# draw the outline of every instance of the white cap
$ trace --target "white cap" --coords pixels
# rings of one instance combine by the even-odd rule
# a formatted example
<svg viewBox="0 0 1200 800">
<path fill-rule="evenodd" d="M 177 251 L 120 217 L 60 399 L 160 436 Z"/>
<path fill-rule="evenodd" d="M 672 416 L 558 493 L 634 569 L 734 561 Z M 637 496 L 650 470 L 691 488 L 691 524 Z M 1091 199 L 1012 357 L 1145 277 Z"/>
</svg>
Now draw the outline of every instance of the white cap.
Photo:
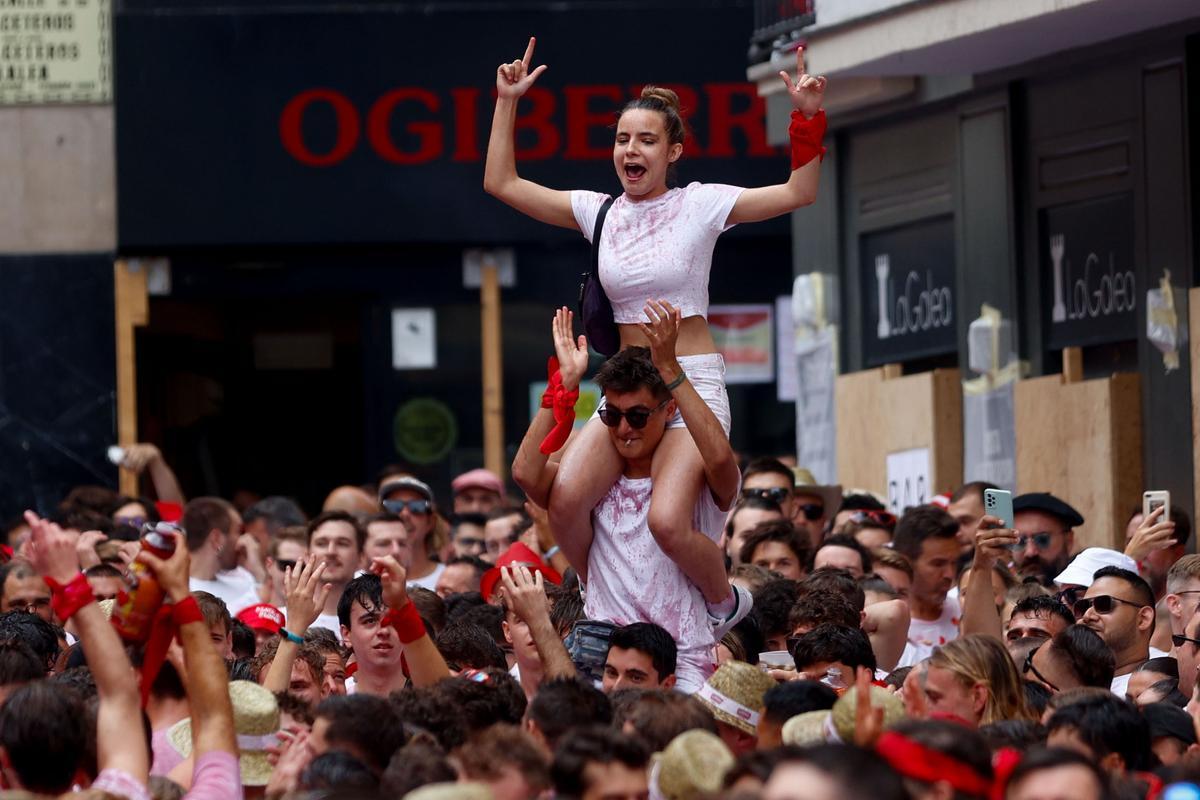
<svg viewBox="0 0 1200 800">
<path fill-rule="evenodd" d="M 1055 583 L 1062 585 L 1076 585 L 1090 587 L 1094 580 L 1094 573 L 1104 567 L 1118 567 L 1138 574 L 1137 563 L 1131 557 L 1109 548 L 1092 547 L 1084 550 L 1077 554 L 1071 562 L 1055 579 Z"/>
</svg>

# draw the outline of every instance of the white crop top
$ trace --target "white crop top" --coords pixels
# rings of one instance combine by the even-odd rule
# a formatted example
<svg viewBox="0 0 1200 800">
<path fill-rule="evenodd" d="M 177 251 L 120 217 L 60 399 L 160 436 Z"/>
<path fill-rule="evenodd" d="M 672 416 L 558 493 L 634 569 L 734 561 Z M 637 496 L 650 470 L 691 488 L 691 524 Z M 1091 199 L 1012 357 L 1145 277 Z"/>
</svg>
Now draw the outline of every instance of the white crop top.
<svg viewBox="0 0 1200 800">
<path fill-rule="evenodd" d="M 683 317 L 696 316 L 706 317 L 708 308 L 708 285 L 714 245 L 719 235 L 731 227 L 726 221 L 743 188 L 720 184 L 703 184 L 694 182 L 683 188 L 675 188 L 652 200 L 633 202 L 624 193 L 614 201 L 605 220 L 599 252 L 599 277 L 613 308 L 615 321 L 619 324 L 631 324 L 645 321 L 644 306 L 648 299 L 663 299 L 680 309 Z M 609 195 L 586 191 L 571 191 L 572 206 L 577 223 L 585 238 L 591 241 L 597 215 Z"/>
</svg>

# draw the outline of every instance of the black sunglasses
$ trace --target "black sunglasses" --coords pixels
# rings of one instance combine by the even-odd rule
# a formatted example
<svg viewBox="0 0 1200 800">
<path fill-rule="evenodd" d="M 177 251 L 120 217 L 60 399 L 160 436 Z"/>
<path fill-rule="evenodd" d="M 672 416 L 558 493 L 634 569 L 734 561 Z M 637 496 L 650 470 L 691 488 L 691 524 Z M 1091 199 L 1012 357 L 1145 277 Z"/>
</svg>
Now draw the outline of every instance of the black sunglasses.
<svg viewBox="0 0 1200 800">
<path fill-rule="evenodd" d="M 381 503 L 387 511 L 394 514 L 400 514 L 406 507 L 411 513 L 422 515 L 429 514 L 432 508 L 432 504 L 429 500 L 423 499 L 415 499 L 411 500 L 385 500 Z"/>
<path fill-rule="evenodd" d="M 1102 595 L 1090 598 L 1082 598 L 1076 601 L 1073 606 L 1074 615 L 1078 619 L 1083 617 L 1089 609 L 1094 608 L 1097 614 L 1106 615 L 1112 613 L 1116 608 L 1118 603 L 1140 608 L 1144 607 L 1142 604 L 1107 595 Z"/>
<path fill-rule="evenodd" d="M 789 498 L 791 494 L 791 490 L 783 487 L 773 487 L 767 488 L 747 488 L 742 490 L 742 497 L 746 499 L 756 499 L 765 500 L 781 504 Z"/>
<path fill-rule="evenodd" d="M 1033 664 L 1033 656 L 1044 644 L 1030 650 L 1027 654 L 1022 670 L 1022 676 L 1032 672 L 1035 677 L 1049 688 L 1053 692 L 1060 692 L 1059 688 L 1044 677 Z"/>
<path fill-rule="evenodd" d="M 651 415 L 664 408 L 671 398 L 668 398 L 653 409 L 648 409 L 642 406 L 636 406 L 624 411 L 607 405 L 598 412 L 600 418 L 605 425 L 612 428 L 616 428 L 624 417 L 632 429 L 639 430 L 645 427 Z"/>
<path fill-rule="evenodd" d="M 1029 541 L 1033 542 L 1035 549 L 1042 551 L 1049 548 L 1053 539 L 1053 534 L 1049 532 L 1038 532 L 1038 533 L 1023 535 L 1018 535 L 1016 542 L 1012 543 L 1009 547 L 1012 551 L 1017 552 L 1025 549 Z"/>
<path fill-rule="evenodd" d="M 1200 639 L 1190 638 L 1182 634 L 1173 634 L 1171 637 L 1172 642 L 1175 647 L 1181 647 L 1185 642 L 1190 643 L 1196 646 L 1200 646 Z"/>
<path fill-rule="evenodd" d="M 822 504 L 803 504 L 798 507 L 808 521 L 816 521 L 821 519 L 825 513 L 825 509 Z"/>
</svg>

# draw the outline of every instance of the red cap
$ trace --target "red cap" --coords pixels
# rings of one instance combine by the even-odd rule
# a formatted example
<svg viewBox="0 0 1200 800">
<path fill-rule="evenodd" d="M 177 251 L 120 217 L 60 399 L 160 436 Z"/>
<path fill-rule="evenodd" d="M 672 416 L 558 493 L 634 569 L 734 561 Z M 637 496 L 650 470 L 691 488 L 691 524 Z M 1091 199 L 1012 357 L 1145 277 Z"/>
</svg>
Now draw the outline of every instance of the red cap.
<svg viewBox="0 0 1200 800">
<path fill-rule="evenodd" d="M 451 485 L 453 493 L 457 494 L 469 488 L 479 488 L 497 493 L 502 498 L 506 497 L 503 483 L 497 475 L 489 470 L 480 468 L 469 471 L 458 476 L 453 480 Z"/>
<path fill-rule="evenodd" d="M 480 590 L 484 600 L 490 602 L 496 586 L 500 580 L 500 571 L 502 567 L 525 566 L 534 572 L 541 572 L 545 581 L 555 584 L 561 584 L 562 576 L 555 570 L 544 562 L 535 552 L 522 542 L 516 542 L 501 554 L 493 568 L 484 573 L 482 577 Z"/>
<path fill-rule="evenodd" d="M 247 607 L 237 614 L 236 618 L 251 628 L 257 630 L 265 630 L 273 634 L 278 634 L 285 624 L 284 614 L 276 607 L 270 604 L 262 603 Z"/>
</svg>

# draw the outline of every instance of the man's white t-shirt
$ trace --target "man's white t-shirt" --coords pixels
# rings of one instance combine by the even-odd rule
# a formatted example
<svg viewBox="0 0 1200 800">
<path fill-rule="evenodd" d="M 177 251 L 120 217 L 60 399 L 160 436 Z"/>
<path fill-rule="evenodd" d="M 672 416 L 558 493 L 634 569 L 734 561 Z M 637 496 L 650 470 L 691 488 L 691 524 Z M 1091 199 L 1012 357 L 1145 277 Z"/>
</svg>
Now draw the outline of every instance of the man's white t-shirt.
<svg viewBox="0 0 1200 800">
<path fill-rule="evenodd" d="M 678 649 L 677 690 L 688 693 L 695 692 L 712 673 L 714 640 L 704 599 L 700 591 L 661 549 L 649 530 L 647 518 L 651 500 L 651 478 L 632 479 L 621 476 L 592 512 L 594 535 L 588 558 L 588 579 L 585 596 L 585 613 L 588 619 L 609 621 L 619 626 L 640 622 L 651 622 L 665 629 L 675 639 Z M 717 505 L 709 490 L 704 490 L 697 504 L 693 520 L 695 527 L 715 542 L 719 539 L 726 515 Z"/>
<path fill-rule="evenodd" d="M 205 580 L 194 577 L 189 577 L 189 592 L 203 591 L 210 593 L 223 601 L 231 614 L 236 616 L 243 609 L 261 602 L 255 581 L 248 571 L 238 569 L 217 573 L 215 580 Z"/>
<path fill-rule="evenodd" d="M 947 596 L 941 614 L 937 620 L 921 620 L 915 617 L 911 617 L 906 647 L 897 665 L 897 669 L 915 664 L 929 657 L 934 648 L 958 638 L 961 613 L 958 599 Z"/>
<path fill-rule="evenodd" d="M 1115 676 L 1110 684 L 1110 688 L 1113 693 L 1122 699 L 1126 698 L 1128 684 L 1133 673 L 1132 672 L 1123 675 Z M 1171 655 L 1169 653 L 1150 646 L 1148 658 L 1152 659 Z"/>
<path fill-rule="evenodd" d="M 435 568 L 431 573 L 421 578 L 410 579 L 407 583 L 407 587 L 416 586 L 432 591 L 436 591 L 436 585 L 439 578 L 445 568 L 445 564 L 436 563 Z"/>
<path fill-rule="evenodd" d="M 310 627 L 320 627 L 329 629 L 335 634 L 339 642 L 342 641 L 341 625 L 339 619 L 336 614 L 323 614 L 319 615 Z"/>
</svg>

